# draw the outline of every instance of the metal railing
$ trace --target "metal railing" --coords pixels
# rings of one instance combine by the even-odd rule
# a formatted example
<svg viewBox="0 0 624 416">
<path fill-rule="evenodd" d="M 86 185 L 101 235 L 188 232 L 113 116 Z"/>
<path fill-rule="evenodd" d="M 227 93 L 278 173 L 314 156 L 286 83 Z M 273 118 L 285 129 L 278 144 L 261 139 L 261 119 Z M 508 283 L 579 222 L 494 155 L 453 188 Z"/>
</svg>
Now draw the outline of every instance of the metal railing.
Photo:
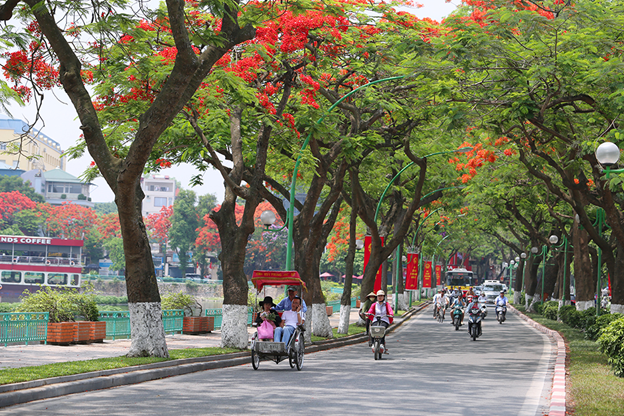
<svg viewBox="0 0 624 416">
<path fill-rule="evenodd" d="M 0 263 L 27 264 L 34 265 L 73 266 L 80 267 L 83 265 L 78 257 L 44 257 L 36 256 L 0 255 Z"/>
<path fill-rule="evenodd" d="M 131 334 L 130 319 L 130 311 L 101 311 L 99 314 L 99 320 L 106 322 L 106 337 L 114 340 L 118 338 L 130 338 Z M 165 333 L 182 333 L 183 327 L 184 310 L 163 310 L 163 324 Z"/>
<path fill-rule="evenodd" d="M 49 312 L 20 312 L 18 313 L 0 313 L 0 342 L 6 346 L 10 343 L 18 343 L 25 342 L 28 346 L 28 342 L 35 342 L 42 341 L 47 344 L 47 327 L 49 320 Z"/>
<path fill-rule="evenodd" d="M 222 308 L 212 308 L 205 310 L 205 316 L 210 317 L 214 317 L 214 330 L 222 328 Z M 248 307 L 247 320 L 247 325 L 251 325 L 253 322 L 254 307 Z"/>
</svg>

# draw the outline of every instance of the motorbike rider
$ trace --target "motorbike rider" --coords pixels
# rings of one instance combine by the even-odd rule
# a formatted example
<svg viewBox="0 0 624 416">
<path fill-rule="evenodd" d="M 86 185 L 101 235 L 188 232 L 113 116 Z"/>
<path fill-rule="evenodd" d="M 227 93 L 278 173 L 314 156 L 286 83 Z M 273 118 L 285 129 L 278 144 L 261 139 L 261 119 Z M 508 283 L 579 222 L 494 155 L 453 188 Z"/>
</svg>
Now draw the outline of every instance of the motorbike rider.
<svg viewBox="0 0 624 416">
<path fill-rule="evenodd" d="M 464 304 L 463 298 L 461 296 L 457 296 L 456 298 L 455 296 L 451 305 L 451 310 L 453 310 L 457 307 L 461 312 L 460 325 L 463 325 L 464 314 L 464 310 L 463 309 L 465 305 Z M 451 324 L 453 324 L 453 322 L 451 319 Z"/>
<path fill-rule="evenodd" d="M 389 303 L 385 299 L 385 292 L 380 289 L 377 293 L 377 301 L 373 303 L 368 311 L 368 315 L 370 320 L 374 323 L 377 317 L 380 317 L 380 324 L 386 328 L 393 322 L 393 311 Z M 381 342 L 384 346 L 384 354 L 389 354 L 388 349 L 385 343 L 385 335 L 381 340 Z"/>
<path fill-rule="evenodd" d="M 445 311 L 448 306 L 449 302 L 448 297 L 444 294 L 444 289 L 440 289 L 438 293 L 434 296 L 433 301 L 434 307 L 433 316 L 434 320 L 436 318 L 436 314 L 439 308 L 441 308 Z"/>
<path fill-rule="evenodd" d="M 506 308 L 502 310 L 503 315 L 503 318 L 507 317 L 506 316 L 506 309 L 508 303 L 508 299 L 505 295 L 505 291 L 501 289 L 500 294 L 500 296 L 496 298 L 495 305 L 496 307 L 501 306 Z M 497 318 L 498 316 L 498 309 L 497 311 Z"/>
<path fill-rule="evenodd" d="M 474 299 L 470 297 L 469 300 L 470 300 L 468 305 L 466 309 L 466 313 L 470 315 L 471 311 L 478 313 L 481 313 L 481 309 L 479 306 L 478 300 Z M 469 321 L 468 333 L 470 334 L 470 323 Z M 479 336 L 480 336 L 482 332 L 481 327 L 479 330 Z"/>
</svg>

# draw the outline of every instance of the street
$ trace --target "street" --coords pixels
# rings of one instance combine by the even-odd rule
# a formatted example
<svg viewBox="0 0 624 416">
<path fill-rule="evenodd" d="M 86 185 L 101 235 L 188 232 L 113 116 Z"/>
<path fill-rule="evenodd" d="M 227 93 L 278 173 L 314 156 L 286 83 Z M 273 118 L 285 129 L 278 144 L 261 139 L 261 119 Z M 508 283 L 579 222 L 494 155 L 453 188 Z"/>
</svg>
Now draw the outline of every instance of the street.
<svg viewBox="0 0 624 416">
<path fill-rule="evenodd" d="M 551 343 L 546 336 L 530 327 L 510 312 L 503 326 L 496 323 L 492 307 L 484 324 L 482 336 L 475 343 L 467 334 L 467 323 L 458 332 L 446 321 L 441 324 L 433 320 L 430 307 L 408 321 L 386 339 L 391 353 L 377 362 L 366 343 L 306 355 L 302 372 L 291 369 L 286 361 L 279 364 L 263 360 L 258 371 L 254 371 L 250 364 L 218 370 L 207 371 L 134 385 L 40 401 L 4 409 L 0 415 L 65 414 L 97 415 L 160 414 L 192 415 L 243 414 L 346 414 L 473 415 L 540 415 L 547 405 L 552 374 L 549 364 L 552 357 Z"/>
</svg>

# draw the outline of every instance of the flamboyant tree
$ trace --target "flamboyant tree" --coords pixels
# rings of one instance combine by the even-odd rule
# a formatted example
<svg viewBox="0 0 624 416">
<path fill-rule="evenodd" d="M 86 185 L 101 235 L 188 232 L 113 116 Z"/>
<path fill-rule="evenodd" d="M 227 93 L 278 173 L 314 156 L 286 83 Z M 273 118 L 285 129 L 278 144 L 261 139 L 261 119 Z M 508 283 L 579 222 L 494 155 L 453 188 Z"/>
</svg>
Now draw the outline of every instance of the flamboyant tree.
<svg viewBox="0 0 624 416">
<path fill-rule="evenodd" d="M 66 202 L 59 206 L 51 206 L 42 204 L 39 206 L 47 212 L 47 218 L 45 224 L 47 234 L 51 236 L 55 236 L 63 238 L 76 239 L 83 239 L 85 234 L 91 229 L 96 222 L 97 216 L 92 208 L 74 204 L 70 202 Z"/>
<path fill-rule="evenodd" d="M 241 14 L 239 2 L 186 2 L 182 0 L 167 0 L 163 5 L 153 8 L 141 2 L 96 3 L 79 1 L 42 3 L 36 0 L 20 2 L 10 0 L 0 4 L 0 16 L 4 21 L 17 23 L 4 27 L 4 35 L 22 47 L 14 52 L 25 54 L 30 65 L 20 56 L 9 55 L 12 71 L 10 75 L 17 84 L 16 88 L 43 88 L 59 83 L 68 95 L 77 112 L 83 133 L 74 156 L 88 150 L 99 172 L 114 192 L 119 213 L 126 263 L 126 277 L 132 332 L 132 346 L 128 355 L 168 356 L 162 321 L 159 295 L 149 242 L 141 214 L 141 203 L 144 195 L 140 188 L 140 179 L 152 150 L 163 132 L 200 87 L 216 62 L 234 46 L 253 37 L 255 32 L 246 13 Z M 136 88 L 128 88 L 119 80 L 138 79 Z M 211 13 L 201 24 L 192 17 L 197 13 Z M 128 48 L 132 44 L 142 47 L 145 53 L 136 53 Z M 91 81 L 95 84 L 90 90 L 86 87 Z M 108 112 L 97 112 L 105 106 Z M 174 65 L 161 65 L 167 60 Z"/>
<path fill-rule="evenodd" d="M 160 212 L 150 214 L 145 218 L 145 223 L 148 234 L 153 241 L 159 244 L 161 253 L 165 254 L 168 237 L 171 226 L 171 217 L 173 214 L 173 206 L 161 207 Z"/>
</svg>

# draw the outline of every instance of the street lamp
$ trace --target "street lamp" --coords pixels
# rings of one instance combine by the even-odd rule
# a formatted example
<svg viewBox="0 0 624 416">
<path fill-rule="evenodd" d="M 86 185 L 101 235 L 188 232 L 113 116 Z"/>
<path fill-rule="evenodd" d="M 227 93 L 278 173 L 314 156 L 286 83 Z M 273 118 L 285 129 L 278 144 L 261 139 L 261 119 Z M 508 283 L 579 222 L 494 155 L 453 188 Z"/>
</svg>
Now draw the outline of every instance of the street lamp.
<svg viewBox="0 0 624 416">
<path fill-rule="evenodd" d="M 524 269 L 523 268 L 522 279 L 522 283 L 521 292 L 524 291 L 525 291 L 524 285 L 525 281 L 525 275 L 526 273 Z M 520 256 L 523 262 L 526 260 L 527 256 L 528 255 L 524 252 L 522 252 Z"/>
<path fill-rule="evenodd" d="M 362 240 L 358 239 L 356 239 L 355 244 L 356 244 L 356 248 L 357 250 L 361 250 L 364 246 L 364 242 Z"/>
<path fill-rule="evenodd" d="M 513 280 L 512 273 L 514 266 L 515 262 L 516 261 L 512 259 L 509 264 L 509 277 L 510 293 L 510 295 L 513 287 Z"/>
<path fill-rule="evenodd" d="M 564 233 L 562 236 L 562 243 L 558 246 L 553 247 L 553 249 L 560 249 L 563 245 L 564 255 L 564 260 L 563 283 L 563 292 L 562 297 L 563 305 L 565 305 L 566 278 L 566 273 L 568 268 L 567 265 L 568 241 Z M 554 245 L 558 243 L 559 239 L 556 235 L 551 235 L 549 239 L 550 243 Z"/>
<path fill-rule="evenodd" d="M 611 166 L 617 163 L 619 159 L 620 155 L 620 150 L 617 145 L 611 142 L 604 142 L 597 147 L 595 154 L 596 158 L 601 165 L 605 166 L 606 179 L 608 179 L 611 172 L 617 173 L 624 172 L 624 169 L 611 170 Z"/>
<path fill-rule="evenodd" d="M 260 217 L 261 221 L 263 224 L 267 229 L 276 221 L 276 217 L 274 212 L 269 210 L 266 210 L 262 212 Z"/>
</svg>

